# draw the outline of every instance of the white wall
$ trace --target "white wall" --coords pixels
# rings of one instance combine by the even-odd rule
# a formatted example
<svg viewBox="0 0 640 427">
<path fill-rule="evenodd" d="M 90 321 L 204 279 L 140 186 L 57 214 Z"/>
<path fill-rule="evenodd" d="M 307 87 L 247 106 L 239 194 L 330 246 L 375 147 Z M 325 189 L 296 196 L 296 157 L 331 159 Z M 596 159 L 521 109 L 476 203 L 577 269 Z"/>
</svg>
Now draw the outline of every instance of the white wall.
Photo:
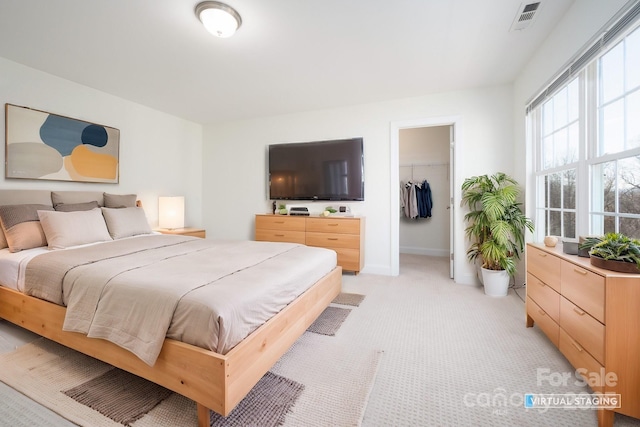
<svg viewBox="0 0 640 427">
<path fill-rule="evenodd" d="M 195 226 L 202 225 L 202 126 L 78 84 L 0 58 L 0 102 L 13 104 L 114 127 L 120 129 L 120 175 L 119 184 L 105 184 L 13 179 L 2 178 L 0 187 L 4 189 L 40 189 L 102 191 L 119 194 L 137 193 L 152 226 L 157 226 L 157 196 L 162 195 L 184 195 L 186 200 L 185 214 L 187 223 Z M 0 134 L 4 135 L 5 120 L 0 120 Z M 3 161 L 5 155 L 2 149 Z"/>
<path fill-rule="evenodd" d="M 526 187 L 526 214 L 533 219 L 535 200 L 534 161 L 532 146 L 526 142 L 525 115 L 525 108 L 527 103 L 544 88 L 559 71 L 580 51 L 619 10 L 632 1 L 620 0 L 577 0 L 568 11 L 525 67 L 514 83 L 514 99 L 513 97 L 515 148 L 514 154 L 515 178 Z M 517 279 L 519 283 L 524 282 L 523 267 L 521 267 Z"/>
<path fill-rule="evenodd" d="M 509 85 L 353 106 L 205 126 L 203 144 L 203 174 L 204 180 L 203 199 L 204 224 L 209 235 L 222 238 L 246 239 L 253 237 L 254 214 L 271 211 L 266 191 L 266 148 L 272 143 L 331 139 L 358 136 L 364 137 L 365 164 L 365 202 L 352 203 L 352 209 L 366 218 L 365 273 L 391 274 L 391 185 L 397 186 L 397 180 L 391 180 L 390 159 L 390 123 L 419 118 L 450 116 L 459 116 L 461 122 L 458 139 L 460 163 L 456 165 L 456 207 L 460 199 L 459 188 L 464 177 L 498 171 L 513 172 L 513 138 L 512 91 Z M 456 212 L 455 229 L 456 282 L 473 283 L 476 275 L 466 261 L 466 244 L 464 237 L 463 213 L 458 208 Z"/>
<path fill-rule="evenodd" d="M 433 203 L 432 216 L 428 218 L 411 219 L 400 214 L 399 235 L 399 241 L 400 253 L 406 253 L 436 256 L 449 256 L 449 212 L 447 208 L 449 204 L 449 158 L 450 126 L 434 126 L 404 129 L 400 129 L 399 150 L 399 170 L 400 180 L 404 182 L 411 180 L 415 182 L 428 181 L 431 189 Z"/>
</svg>

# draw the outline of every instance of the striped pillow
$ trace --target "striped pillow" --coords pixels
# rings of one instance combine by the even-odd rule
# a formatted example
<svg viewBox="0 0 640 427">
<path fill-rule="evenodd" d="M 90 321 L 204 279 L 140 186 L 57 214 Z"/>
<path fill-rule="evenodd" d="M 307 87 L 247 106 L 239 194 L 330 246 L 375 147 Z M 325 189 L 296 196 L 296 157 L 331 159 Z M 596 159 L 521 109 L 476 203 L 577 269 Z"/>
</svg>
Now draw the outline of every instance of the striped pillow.
<svg viewBox="0 0 640 427">
<path fill-rule="evenodd" d="M 25 204 L 23 205 L 10 205 L 0 206 L 0 223 L 10 252 L 19 252 L 19 251 L 47 245 L 46 238 L 40 223 L 37 210 L 47 210 L 52 211 L 54 207 L 40 204 Z"/>
</svg>

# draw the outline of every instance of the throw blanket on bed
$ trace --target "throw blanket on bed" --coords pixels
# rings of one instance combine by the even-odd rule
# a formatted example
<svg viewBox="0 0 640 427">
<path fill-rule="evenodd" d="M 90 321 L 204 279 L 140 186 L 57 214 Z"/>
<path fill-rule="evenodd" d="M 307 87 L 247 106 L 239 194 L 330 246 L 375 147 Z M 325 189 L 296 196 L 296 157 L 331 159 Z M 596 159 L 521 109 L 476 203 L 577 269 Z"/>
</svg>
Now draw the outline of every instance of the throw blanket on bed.
<svg viewBox="0 0 640 427">
<path fill-rule="evenodd" d="M 37 256 L 27 266 L 24 291 L 35 296 L 47 294 L 53 280 L 61 284 L 62 295 L 52 295 L 68 306 L 63 330 L 86 334 L 90 337 L 106 339 L 132 352 L 149 365 L 153 365 L 161 349 L 175 309 L 181 298 L 191 291 L 214 283 L 218 280 L 300 246 L 288 243 L 259 245 L 254 242 L 236 242 L 232 245 L 214 241 L 180 236 L 150 236 L 119 240 L 72 250 L 55 251 Z"/>
</svg>

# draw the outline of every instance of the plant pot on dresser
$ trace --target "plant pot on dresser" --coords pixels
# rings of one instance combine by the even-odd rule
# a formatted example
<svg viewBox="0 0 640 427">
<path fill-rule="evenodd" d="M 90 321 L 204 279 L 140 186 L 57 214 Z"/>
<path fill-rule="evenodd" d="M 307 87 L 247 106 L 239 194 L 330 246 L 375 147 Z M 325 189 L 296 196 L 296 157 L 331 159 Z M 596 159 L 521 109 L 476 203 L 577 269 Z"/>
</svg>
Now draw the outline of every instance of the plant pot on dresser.
<svg viewBox="0 0 640 427">
<path fill-rule="evenodd" d="M 587 258 L 562 253 L 561 247 L 550 248 L 539 244 L 527 244 L 527 271 L 526 326 L 531 327 L 536 324 L 591 386 L 594 392 L 620 394 L 621 407 L 613 410 L 598 409 L 598 423 L 600 427 L 613 427 L 614 411 L 631 417 L 640 418 L 640 274 L 627 274 L 602 269 L 592 265 Z"/>
</svg>

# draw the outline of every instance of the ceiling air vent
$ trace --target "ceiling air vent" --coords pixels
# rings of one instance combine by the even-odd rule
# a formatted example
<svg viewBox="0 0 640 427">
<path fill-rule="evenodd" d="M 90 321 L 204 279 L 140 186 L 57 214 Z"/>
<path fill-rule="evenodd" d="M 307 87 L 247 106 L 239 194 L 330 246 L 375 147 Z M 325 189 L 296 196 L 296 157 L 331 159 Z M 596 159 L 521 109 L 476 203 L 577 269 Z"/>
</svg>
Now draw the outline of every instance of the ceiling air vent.
<svg viewBox="0 0 640 427">
<path fill-rule="evenodd" d="M 532 3 L 522 3 L 520 6 L 510 29 L 510 31 L 519 31 L 525 29 L 532 24 L 536 17 L 540 9 L 541 2 L 534 2 Z"/>
</svg>

